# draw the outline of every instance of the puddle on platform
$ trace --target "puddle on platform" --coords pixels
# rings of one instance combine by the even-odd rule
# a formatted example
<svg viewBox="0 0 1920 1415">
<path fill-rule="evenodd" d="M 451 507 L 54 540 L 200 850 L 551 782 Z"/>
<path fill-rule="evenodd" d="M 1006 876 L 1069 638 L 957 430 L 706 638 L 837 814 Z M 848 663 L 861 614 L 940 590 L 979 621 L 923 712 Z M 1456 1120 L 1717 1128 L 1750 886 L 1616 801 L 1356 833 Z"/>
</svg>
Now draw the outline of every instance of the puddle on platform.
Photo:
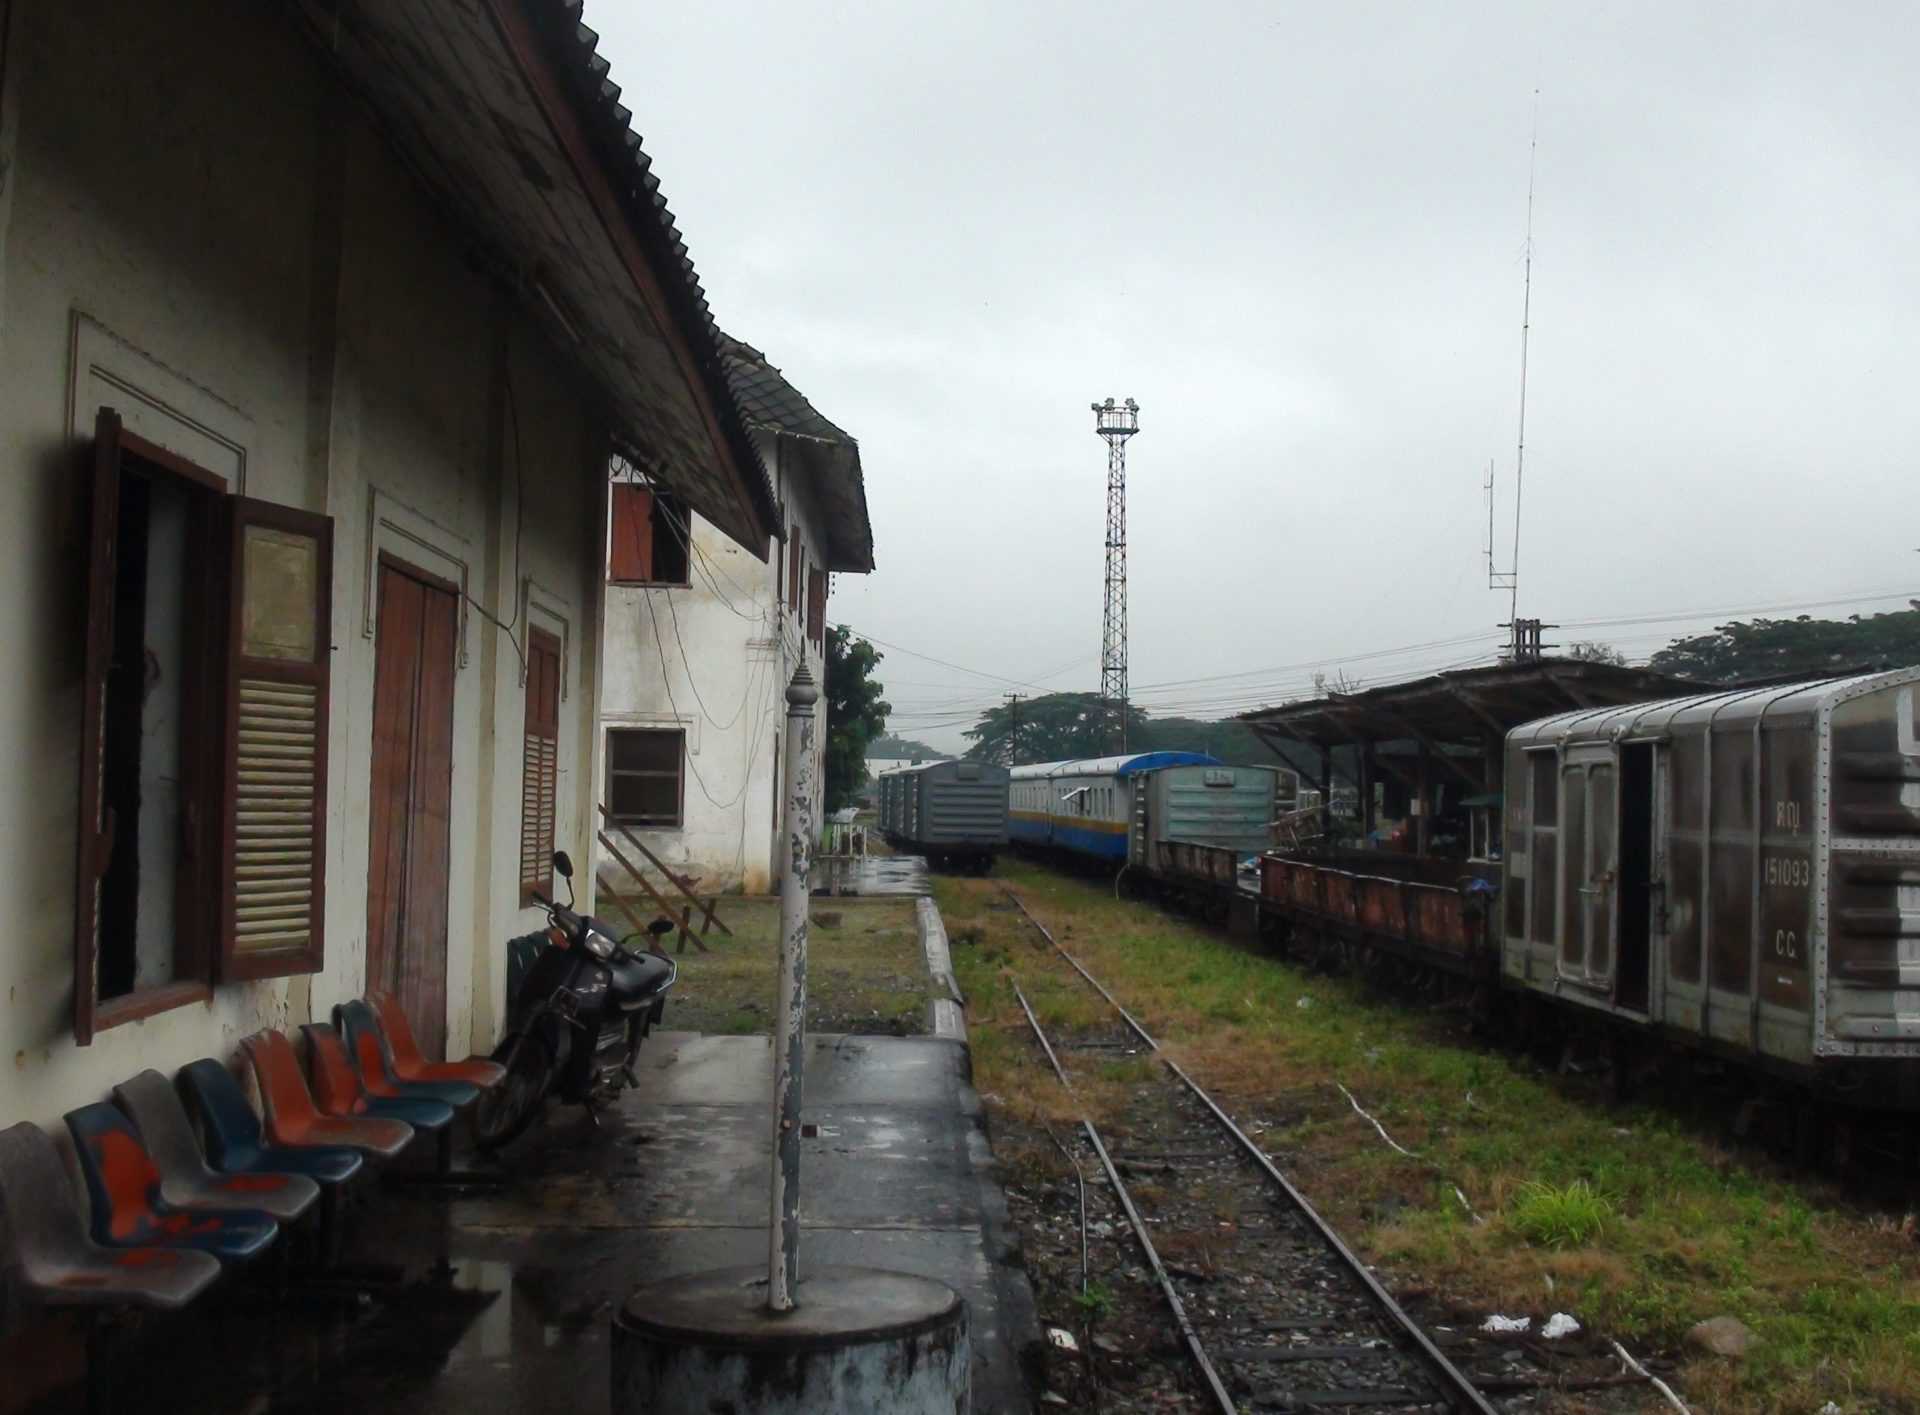
<svg viewBox="0 0 1920 1415">
<path fill-rule="evenodd" d="M 923 857 L 911 855 L 874 855 L 861 858 L 816 860 L 812 872 L 811 893 L 816 896 L 915 896 L 927 894 L 930 890 L 927 863 Z"/>
</svg>

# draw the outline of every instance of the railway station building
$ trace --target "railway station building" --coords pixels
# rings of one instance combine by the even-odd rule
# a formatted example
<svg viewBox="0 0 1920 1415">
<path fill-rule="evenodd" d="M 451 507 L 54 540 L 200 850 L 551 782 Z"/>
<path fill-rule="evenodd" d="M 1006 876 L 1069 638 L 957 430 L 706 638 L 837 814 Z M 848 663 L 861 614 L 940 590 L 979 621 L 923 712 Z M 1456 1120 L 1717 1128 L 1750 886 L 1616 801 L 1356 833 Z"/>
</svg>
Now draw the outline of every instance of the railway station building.
<svg viewBox="0 0 1920 1415">
<path fill-rule="evenodd" d="M 779 624 L 756 618 L 732 653 L 790 654 L 808 632 L 791 611 L 810 576 L 861 558 L 837 539 L 832 500 L 804 490 L 842 449 L 776 437 L 786 506 L 777 506 L 763 421 L 751 424 L 685 249 L 578 6 L 554 0 L 338 0 L 262 5 L 220 0 L 0 0 L 0 560 L 8 566 L 0 614 L 13 665 L 0 688 L 0 818 L 10 866 L 0 877 L 0 1119 L 49 1125 L 137 1072 L 232 1056 L 242 1036 L 317 1020 L 372 986 L 398 993 L 423 1044 L 458 1056 L 491 1048 L 504 1018 L 508 939 L 539 927 L 552 847 L 588 859 L 602 797 L 602 696 L 634 668 L 605 659 L 608 466 L 641 468 L 656 501 L 699 525 L 701 553 L 740 583 L 787 584 L 770 560 L 801 526 Z"/>
<path fill-rule="evenodd" d="M 729 891 L 762 894 L 774 886 L 787 684 L 802 661 L 822 687 L 832 576 L 873 570 L 873 544 L 858 443 L 814 408 L 760 350 L 721 334 L 721 363 L 779 507 L 775 530 L 758 548 L 747 548 L 636 465 L 619 465 L 610 488 L 603 651 L 607 671 L 599 726 L 605 805 L 598 871 L 613 893 L 625 898 L 640 893 L 634 870 L 644 873 L 670 906 L 683 899 L 659 877 L 669 870 L 703 896 Z M 816 710 L 816 741 L 825 757 L 825 696 Z"/>
</svg>

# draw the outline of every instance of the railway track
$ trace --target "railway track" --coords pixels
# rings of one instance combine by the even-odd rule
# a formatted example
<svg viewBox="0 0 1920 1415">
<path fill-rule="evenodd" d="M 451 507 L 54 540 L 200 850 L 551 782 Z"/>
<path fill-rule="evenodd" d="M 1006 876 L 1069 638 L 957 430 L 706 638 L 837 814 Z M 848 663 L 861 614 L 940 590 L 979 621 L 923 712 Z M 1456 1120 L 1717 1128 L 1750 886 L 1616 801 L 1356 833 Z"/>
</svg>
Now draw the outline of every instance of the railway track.
<svg viewBox="0 0 1920 1415">
<path fill-rule="evenodd" d="M 1155 1132 L 1176 1140 L 1180 1148 L 1149 1162 L 1185 1191 L 1204 1190 L 1217 1210 L 1233 1214 L 1231 1245 L 1234 1268 L 1278 1279 L 1251 1291 L 1226 1291 L 1205 1267 L 1166 1261 L 1153 1241 L 1155 1202 L 1130 1192 L 1123 1173 L 1132 1166 L 1116 1157 L 1090 1118 L 1081 1118 L 1082 1157 L 1104 1174 L 1112 1202 L 1124 1216 L 1170 1312 L 1209 1408 L 1221 1411 L 1353 1408 L 1493 1414 L 1494 1406 L 1401 1306 L 1264 1152 L 1178 1064 L 1162 1053 L 1158 1058 L 1180 1085 L 1164 1092 L 1163 1113 L 1150 1119 Z M 1096 977 L 1064 949 L 1010 888 L 1006 896 L 1051 948 L 1102 996 L 1140 1047 L 1158 1054 L 1160 1045 Z M 1064 1047 L 1049 1038 L 1016 982 L 1014 992 L 1046 1061 L 1069 1092 L 1075 1088 Z"/>
</svg>

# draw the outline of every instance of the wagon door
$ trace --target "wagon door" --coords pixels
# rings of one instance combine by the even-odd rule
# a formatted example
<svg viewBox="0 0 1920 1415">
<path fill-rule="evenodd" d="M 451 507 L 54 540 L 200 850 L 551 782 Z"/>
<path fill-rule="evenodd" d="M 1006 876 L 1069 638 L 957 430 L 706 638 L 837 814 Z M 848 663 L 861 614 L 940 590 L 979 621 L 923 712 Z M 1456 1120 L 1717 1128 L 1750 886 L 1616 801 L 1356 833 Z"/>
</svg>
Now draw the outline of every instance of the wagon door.
<svg viewBox="0 0 1920 1415">
<path fill-rule="evenodd" d="M 1571 752 L 1562 767 L 1560 787 L 1561 855 L 1560 943 L 1557 972 L 1563 980 L 1611 992 L 1614 967 L 1618 880 L 1619 820 L 1616 771 L 1609 748 Z"/>
</svg>

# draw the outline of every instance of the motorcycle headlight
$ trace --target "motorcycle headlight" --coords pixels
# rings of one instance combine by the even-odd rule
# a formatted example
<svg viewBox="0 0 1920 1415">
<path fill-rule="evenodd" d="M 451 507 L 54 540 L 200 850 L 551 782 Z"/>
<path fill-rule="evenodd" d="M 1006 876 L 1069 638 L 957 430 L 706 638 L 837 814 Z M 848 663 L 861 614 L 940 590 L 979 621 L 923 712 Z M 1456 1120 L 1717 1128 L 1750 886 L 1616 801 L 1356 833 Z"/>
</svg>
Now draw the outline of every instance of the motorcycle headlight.
<svg viewBox="0 0 1920 1415">
<path fill-rule="evenodd" d="M 595 930 L 590 928 L 585 931 L 584 942 L 589 953 L 596 958 L 604 961 L 613 955 L 616 945 L 614 941 Z"/>
</svg>

